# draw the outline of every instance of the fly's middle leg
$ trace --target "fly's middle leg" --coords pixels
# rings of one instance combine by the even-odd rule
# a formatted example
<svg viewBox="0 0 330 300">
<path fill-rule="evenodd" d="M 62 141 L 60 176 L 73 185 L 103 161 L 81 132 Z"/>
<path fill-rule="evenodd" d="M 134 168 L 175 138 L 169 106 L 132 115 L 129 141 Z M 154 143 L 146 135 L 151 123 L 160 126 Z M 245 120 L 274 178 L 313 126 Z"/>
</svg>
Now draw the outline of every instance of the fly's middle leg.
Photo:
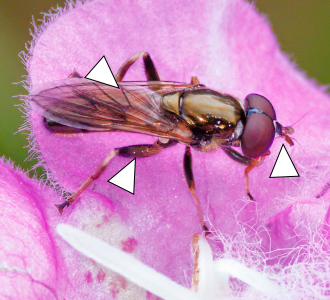
<svg viewBox="0 0 330 300">
<path fill-rule="evenodd" d="M 187 146 L 185 151 L 184 160 L 184 170 L 186 179 L 189 189 L 190 192 L 196 205 L 199 218 L 201 224 L 202 230 L 208 233 L 209 231 L 206 225 L 205 226 L 203 211 L 202 213 L 201 203 L 196 193 L 195 183 L 193 175 L 192 166 L 192 157 L 190 149 L 191 148 Z"/>
<path fill-rule="evenodd" d="M 118 148 L 114 149 L 110 153 L 98 167 L 85 181 L 71 197 L 67 199 L 64 203 L 56 205 L 56 206 L 62 215 L 64 208 L 68 206 L 78 199 L 78 198 L 93 182 L 99 178 L 106 168 L 110 162 L 115 156 L 130 157 L 147 157 L 155 155 L 159 153 L 164 149 L 171 146 L 175 145 L 177 142 L 173 140 L 169 140 L 165 143 L 163 143 L 158 139 L 154 144 L 142 145 L 137 145 Z"/>
</svg>

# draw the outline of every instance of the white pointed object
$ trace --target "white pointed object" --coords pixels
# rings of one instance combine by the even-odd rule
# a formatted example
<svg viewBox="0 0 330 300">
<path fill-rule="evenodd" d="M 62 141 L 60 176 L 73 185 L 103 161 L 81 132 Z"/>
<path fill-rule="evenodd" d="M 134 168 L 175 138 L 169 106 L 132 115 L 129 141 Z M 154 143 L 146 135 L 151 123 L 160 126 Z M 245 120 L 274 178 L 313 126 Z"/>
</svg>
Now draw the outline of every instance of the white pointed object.
<svg viewBox="0 0 330 300">
<path fill-rule="evenodd" d="M 123 168 L 111 178 L 107 181 L 123 189 L 132 194 L 134 194 L 135 186 L 135 176 L 136 162 L 136 158 L 135 158 Z"/>
<path fill-rule="evenodd" d="M 114 247 L 109 245 L 103 241 L 71 226 L 64 224 L 58 224 L 56 228 L 57 233 L 76 250 L 107 268 L 114 271 L 123 276 L 132 282 L 161 298 L 167 300 L 204 300 L 198 294 L 178 284 L 167 277 L 141 262 L 132 256 Z"/>
<path fill-rule="evenodd" d="M 284 144 L 283 144 L 280 151 L 271 173 L 270 178 L 293 177 L 299 177 L 299 175 L 288 153 Z"/>
<path fill-rule="evenodd" d="M 193 248 L 195 261 L 191 287 L 193 291 L 197 292 L 200 295 L 206 298 L 211 298 L 210 295 L 212 288 L 213 282 L 209 280 L 213 277 L 213 258 L 212 251 L 209 245 L 203 236 L 199 234 L 195 234 L 193 237 Z"/>
<path fill-rule="evenodd" d="M 213 300 L 229 299 L 225 297 L 230 297 L 231 291 L 229 285 L 229 273 L 216 271 L 215 272 L 212 251 L 210 246 L 205 237 L 199 234 L 195 234 L 193 238 L 193 246 L 195 262 L 194 266 L 194 270 L 192 280 L 192 290 L 196 292 L 200 296 L 204 299 Z"/>
<path fill-rule="evenodd" d="M 106 84 L 114 87 L 119 88 L 114 76 L 106 59 L 104 55 L 85 77 L 87 79 Z"/>
<path fill-rule="evenodd" d="M 253 288 L 263 293 L 273 299 L 277 296 L 282 295 L 282 291 L 283 292 L 277 284 L 268 279 L 266 275 L 250 268 L 232 259 L 222 259 L 215 261 L 214 266 L 215 271 L 220 273 L 223 276 L 222 274 L 227 274 L 232 276 L 251 286 Z M 276 299 L 283 299 L 283 297 L 280 297 Z"/>
</svg>

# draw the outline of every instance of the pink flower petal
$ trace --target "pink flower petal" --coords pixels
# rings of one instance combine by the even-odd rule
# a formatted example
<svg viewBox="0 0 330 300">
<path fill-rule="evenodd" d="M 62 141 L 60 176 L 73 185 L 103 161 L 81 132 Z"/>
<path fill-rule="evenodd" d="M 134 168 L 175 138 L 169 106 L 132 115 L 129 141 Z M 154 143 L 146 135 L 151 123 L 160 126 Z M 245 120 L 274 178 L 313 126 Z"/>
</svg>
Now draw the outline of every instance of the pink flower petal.
<svg viewBox="0 0 330 300">
<path fill-rule="evenodd" d="M 130 253 L 136 256 L 134 237 L 114 213 L 114 207 L 108 200 L 101 196 L 87 194 L 87 199 L 76 206 L 76 215 L 69 213 L 61 217 L 53 204 L 60 200 L 56 192 L 47 187 L 41 185 L 38 181 L 30 179 L 20 171 L 14 170 L 11 165 L 2 161 L 0 165 L 0 201 L 2 210 L 0 232 L 1 236 L 0 259 L 0 298 L 11 297 L 11 299 L 90 299 L 92 295 L 99 294 L 99 299 L 108 299 L 108 294 L 140 294 L 143 298 L 146 292 L 127 281 L 122 277 L 112 272 L 105 270 L 94 262 L 84 257 L 62 240 L 55 232 L 56 224 L 64 222 L 82 228 L 112 244 L 125 250 L 129 249 Z"/>
<path fill-rule="evenodd" d="M 0 229 L 1 240 L 0 255 L 0 298 L 17 299 L 56 299 L 55 293 L 56 281 L 56 259 L 53 241 L 49 234 L 47 225 L 37 200 L 41 195 L 40 187 L 37 181 L 29 179 L 23 172 L 16 170 L 8 163 L 1 160 L 0 165 L 0 204 L 1 208 Z"/>
<path fill-rule="evenodd" d="M 241 0 L 225 1 L 193 1 L 182 3 L 171 1 L 133 1 L 116 4 L 109 1 L 95 1 L 78 7 L 65 13 L 59 18 L 54 20 L 36 40 L 32 54 L 27 64 L 32 88 L 47 82 L 65 78 L 75 69 L 84 76 L 104 54 L 114 73 L 126 59 L 140 51 L 149 51 L 162 79 L 189 82 L 191 76 L 197 75 L 201 82 L 209 87 L 243 99 L 249 93 L 259 93 L 270 99 L 274 106 L 279 120 L 284 125 L 292 124 L 307 112 L 306 117 L 294 126 L 296 131 L 294 136 L 302 146 L 287 147 L 300 175 L 299 178 L 269 179 L 270 174 L 283 140 L 277 138 L 271 149 L 272 153 L 261 166 L 250 173 L 250 189 L 257 202 L 249 202 L 245 194 L 244 175 L 244 166 L 233 161 L 220 150 L 208 153 L 199 153 L 193 150 L 194 171 L 197 193 L 202 201 L 206 215 L 215 229 L 230 236 L 235 235 L 243 222 L 256 232 L 262 227 L 264 231 L 260 235 L 263 249 L 267 251 L 291 247 L 293 238 L 305 245 L 309 242 L 301 238 L 309 221 L 315 230 L 322 224 L 327 210 L 330 192 L 321 199 L 314 198 L 329 179 L 330 140 L 325 137 L 330 125 L 329 119 L 330 107 L 329 97 L 312 81 L 306 78 L 281 52 L 267 21 L 258 14 L 253 5 Z M 131 195 L 109 184 L 107 180 L 131 160 L 116 157 L 104 173 L 79 202 L 68 209 L 61 218 L 52 207 L 47 210 L 46 217 L 51 227 L 60 222 L 69 222 L 90 231 L 97 231 L 100 236 L 115 236 L 118 243 L 134 238 L 137 242 L 135 252 L 141 260 L 179 283 L 187 286 L 184 274 L 191 275 L 190 247 L 192 234 L 200 231 L 196 209 L 185 182 L 182 164 L 184 148 L 181 144 L 156 156 L 137 160 L 137 171 L 135 195 Z M 91 133 L 66 137 L 52 134 L 44 127 L 41 116 L 31 111 L 30 122 L 42 156 L 54 179 L 68 191 L 75 191 L 114 147 L 151 143 L 156 139 L 146 135 L 123 133 Z M 72 281 L 72 290 L 92 283 L 95 289 L 99 272 L 104 271 L 96 268 L 91 271 L 68 275 Z M 65 265 L 72 272 L 79 258 L 71 259 L 72 252 L 58 241 L 63 257 L 62 273 Z M 144 80 L 142 69 L 135 67 L 126 80 Z M 118 224 L 119 230 L 99 229 L 107 224 L 102 218 L 109 219 L 111 224 Z M 117 284 L 109 289 L 114 293 L 122 283 Z M 274 257 L 272 264 L 279 259 Z"/>
</svg>

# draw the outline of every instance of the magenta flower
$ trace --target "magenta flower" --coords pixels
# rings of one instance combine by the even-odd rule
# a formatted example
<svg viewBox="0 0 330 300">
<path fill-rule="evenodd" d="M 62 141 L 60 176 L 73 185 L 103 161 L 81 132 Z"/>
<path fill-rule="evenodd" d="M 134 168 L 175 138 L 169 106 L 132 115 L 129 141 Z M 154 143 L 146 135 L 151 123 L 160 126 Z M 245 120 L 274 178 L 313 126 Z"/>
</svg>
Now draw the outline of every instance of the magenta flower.
<svg viewBox="0 0 330 300">
<path fill-rule="evenodd" d="M 257 93 L 265 96 L 274 104 L 279 121 L 284 125 L 290 125 L 308 113 L 295 127 L 294 137 L 299 143 L 287 148 L 301 177 L 270 179 L 269 176 L 284 139 L 276 139 L 265 162 L 250 173 L 250 189 L 257 202 L 250 202 L 245 195 L 244 166 L 233 161 L 220 150 L 208 153 L 192 151 L 197 193 L 201 199 L 205 214 L 215 233 L 209 240 L 215 257 L 244 266 L 265 277 L 287 293 L 267 295 L 267 291 L 259 290 L 233 272 L 226 273 L 228 293 L 222 299 L 326 299 L 330 282 L 328 232 L 330 192 L 319 198 L 315 197 L 330 178 L 329 97 L 324 90 L 298 70 L 281 51 L 267 21 L 259 15 L 253 4 L 241 0 L 203 1 L 195 0 L 183 3 L 175 1 L 126 1 L 119 3 L 102 0 L 72 5 L 46 17 L 44 25 L 36 29 L 31 48 L 25 58 L 29 76 L 29 89 L 45 83 L 66 78 L 74 69 L 85 75 L 104 54 L 114 73 L 126 59 L 140 51 L 149 51 L 163 80 L 189 82 L 192 76 L 197 76 L 202 83 L 213 89 L 244 99 L 248 93 Z M 60 216 L 54 205 L 63 201 L 55 191 L 43 183 L 31 179 L 7 162 L 1 162 L 0 182 L 2 212 L 1 281 L 0 296 L 14 299 L 158 299 L 155 295 L 135 285 L 123 277 L 81 254 L 66 243 L 56 232 L 56 226 L 61 223 L 69 224 L 123 250 L 180 285 L 190 288 L 193 269 L 191 254 L 192 235 L 200 232 L 197 212 L 185 181 L 182 165 L 184 146 L 178 145 L 163 151 L 160 155 L 137 160 L 135 196 L 106 182 L 129 162 L 129 158 L 115 158 L 104 173 L 81 197 Z M 114 147 L 151 143 L 156 139 L 147 135 L 119 132 L 79 134 L 72 136 L 55 135 L 45 128 L 42 117 L 34 111 L 28 111 L 28 119 L 32 134 L 31 147 L 38 155 L 46 171 L 47 180 L 60 191 L 74 192 Z M 134 67 L 125 80 L 144 80 L 142 68 Z"/>
</svg>

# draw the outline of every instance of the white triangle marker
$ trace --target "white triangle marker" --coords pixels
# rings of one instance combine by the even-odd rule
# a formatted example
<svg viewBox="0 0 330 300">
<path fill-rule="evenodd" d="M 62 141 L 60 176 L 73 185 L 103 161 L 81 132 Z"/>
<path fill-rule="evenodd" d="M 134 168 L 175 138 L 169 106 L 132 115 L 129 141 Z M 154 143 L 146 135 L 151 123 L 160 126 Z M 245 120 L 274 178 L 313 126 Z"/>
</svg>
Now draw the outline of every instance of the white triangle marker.
<svg viewBox="0 0 330 300">
<path fill-rule="evenodd" d="M 283 144 L 280 151 L 275 163 L 272 171 L 270 175 L 270 178 L 292 177 L 300 177 L 288 153 L 284 144 Z"/>
<path fill-rule="evenodd" d="M 91 80 L 105 84 L 118 88 L 119 88 L 114 76 L 106 59 L 104 55 L 97 63 L 89 72 L 85 77 L 87 79 Z"/>
<path fill-rule="evenodd" d="M 134 194 L 135 186 L 135 178 L 136 162 L 136 158 L 135 158 L 123 168 L 116 174 L 111 178 L 107 181 L 113 184 L 132 194 Z"/>
</svg>

